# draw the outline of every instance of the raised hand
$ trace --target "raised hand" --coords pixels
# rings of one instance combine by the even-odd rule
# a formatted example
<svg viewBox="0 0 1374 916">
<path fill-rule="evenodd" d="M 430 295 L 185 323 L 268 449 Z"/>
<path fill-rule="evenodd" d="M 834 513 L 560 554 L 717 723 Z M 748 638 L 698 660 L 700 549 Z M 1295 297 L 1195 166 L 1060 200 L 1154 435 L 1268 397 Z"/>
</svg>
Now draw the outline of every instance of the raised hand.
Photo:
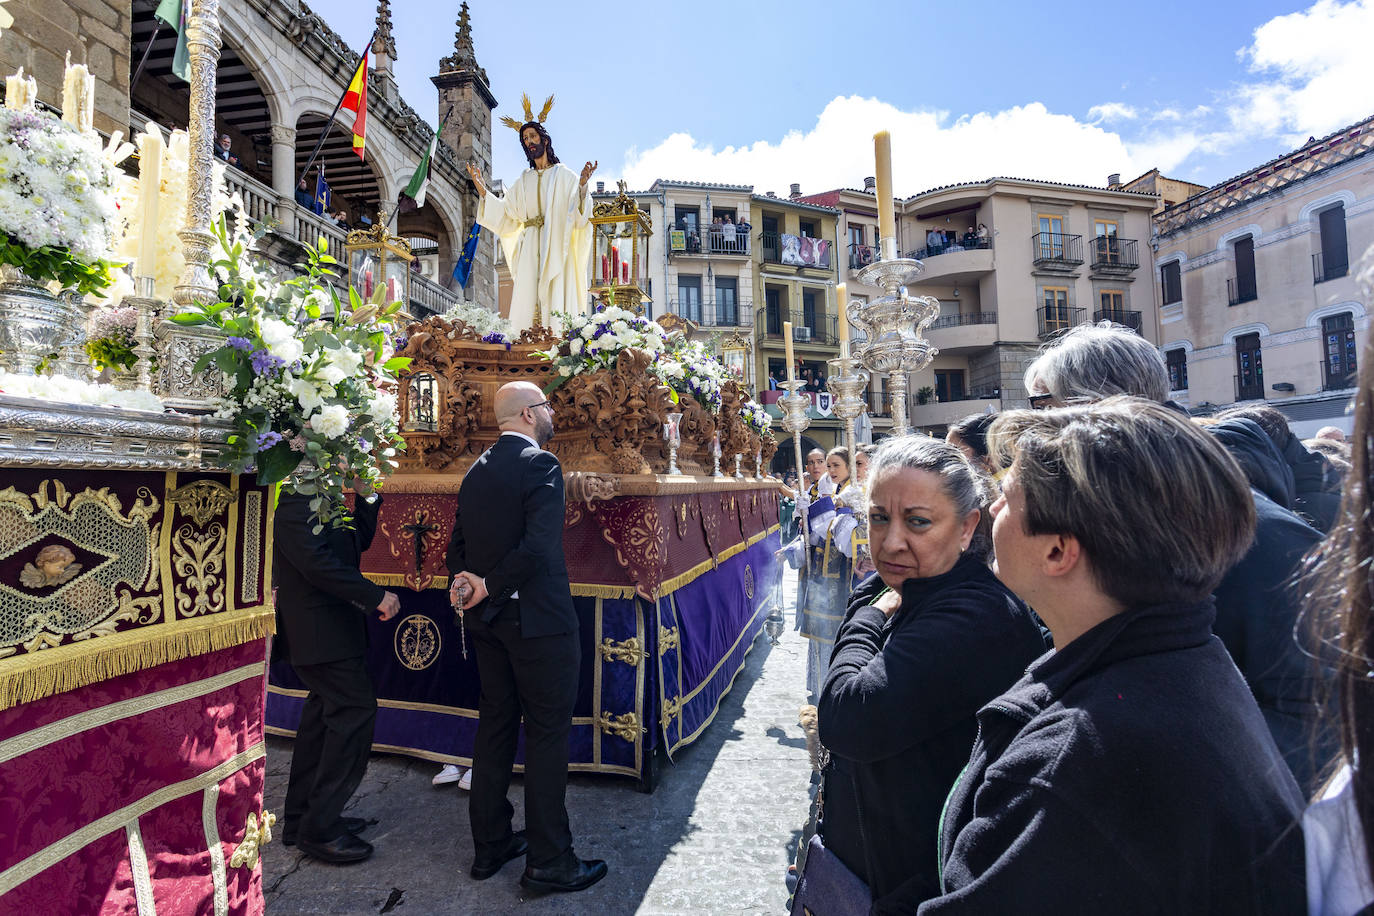
<svg viewBox="0 0 1374 916">
<path fill-rule="evenodd" d="M 466 167 L 469 175 L 474 184 L 479 197 L 484 197 L 487 193 L 487 189 L 481 177 L 481 173 L 472 163 L 468 163 Z"/>
<path fill-rule="evenodd" d="M 580 185 L 584 187 L 586 186 L 591 176 L 599 165 L 599 161 L 590 161 L 585 163 L 581 171 L 580 180 Z"/>
</svg>

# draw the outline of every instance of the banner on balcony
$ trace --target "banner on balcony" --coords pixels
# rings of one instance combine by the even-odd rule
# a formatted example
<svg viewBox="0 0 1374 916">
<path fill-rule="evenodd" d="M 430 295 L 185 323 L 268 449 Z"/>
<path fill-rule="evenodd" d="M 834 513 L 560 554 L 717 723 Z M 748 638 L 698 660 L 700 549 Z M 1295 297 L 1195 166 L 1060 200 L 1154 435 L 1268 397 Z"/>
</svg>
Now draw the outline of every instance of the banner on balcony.
<svg viewBox="0 0 1374 916">
<path fill-rule="evenodd" d="M 830 265 L 830 242 L 826 240 L 788 234 L 781 234 L 781 263 L 788 265 L 829 269 Z"/>
<path fill-rule="evenodd" d="M 833 394 L 829 392 L 818 392 L 816 396 L 815 408 L 820 415 L 824 417 L 828 417 L 832 414 L 833 400 Z"/>
<path fill-rule="evenodd" d="M 674 252 L 682 252 L 686 250 L 686 230 L 675 229 L 669 231 L 670 250 Z"/>
</svg>

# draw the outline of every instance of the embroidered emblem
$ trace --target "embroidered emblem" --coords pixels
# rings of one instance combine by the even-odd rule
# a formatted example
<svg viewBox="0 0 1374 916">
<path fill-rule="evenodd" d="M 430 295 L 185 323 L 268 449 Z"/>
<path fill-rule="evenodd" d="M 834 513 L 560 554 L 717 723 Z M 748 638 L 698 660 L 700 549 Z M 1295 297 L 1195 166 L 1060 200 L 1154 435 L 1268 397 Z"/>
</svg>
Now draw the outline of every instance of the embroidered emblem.
<svg viewBox="0 0 1374 916">
<path fill-rule="evenodd" d="M 753 599 L 755 590 L 755 583 L 753 571 L 750 565 L 746 563 L 744 573 L 744 581 L 746 597 L 751 600 Z"/>
<path fill-rule="evenodd" d="M 429 667 L 438 657 L 441 647 L 441 634 L 431 619 L 423 615 L 416 614 L 405 618 L 397 628 L 394 640 L 396 657 L 408 669 L 418 671 Z"/>
</svg>

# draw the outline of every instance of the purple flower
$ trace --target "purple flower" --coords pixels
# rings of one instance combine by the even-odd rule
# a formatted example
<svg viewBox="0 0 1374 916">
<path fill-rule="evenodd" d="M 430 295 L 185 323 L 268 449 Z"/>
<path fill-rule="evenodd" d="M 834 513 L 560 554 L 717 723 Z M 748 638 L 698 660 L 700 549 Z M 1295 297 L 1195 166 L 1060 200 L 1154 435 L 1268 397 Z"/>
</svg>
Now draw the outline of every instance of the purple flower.
<svg viewBox="0 0 1374 916">
<path fill-rule="evenodd" d="M 231 347 L 237 350 L 244 351 L 252 350 L 253 346 L 251 342 L 248 338 L 237 336 L 232 336 L 227 339 L 226 343 Z"/>
<path fill-rule="evenodd" d="M 503 334 L 499 332 L 491 332 L 481 338 L 483 342 L 494 344 L 503 344 L 507 350 L 510 350 L 512 345 L 510 340 Z"/>
<path fill-rule="evenodd" d="M 283 438 L 281 434 L 270 430 L 257 436 L 257 450 L 260 451 L 267 449 L 281 442 Z"/>
<path fill-rule="evenodd" d="M 273 355 L 266 350 L 253 350 L 250 359 L 254 373 L 260 375 L 280 368 L 285 365 L 285 361 Z"/>
</svg>

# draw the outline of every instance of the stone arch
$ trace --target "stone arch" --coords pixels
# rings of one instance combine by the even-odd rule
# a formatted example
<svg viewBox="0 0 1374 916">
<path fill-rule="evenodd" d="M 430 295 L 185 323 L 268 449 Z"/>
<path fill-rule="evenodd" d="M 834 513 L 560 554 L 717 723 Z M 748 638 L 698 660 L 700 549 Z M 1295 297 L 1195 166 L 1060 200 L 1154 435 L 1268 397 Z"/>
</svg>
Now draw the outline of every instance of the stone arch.
<svg viewBox="0 0 1374 916">
<path fill-rule="evenodd" d="M 1347 312 L 1351 313 L 1354 320 L 1358 323 L 1367 317 L 1367 309 L 1363 304 L 1355 300 L 1348 300 L 1323 306 L 1309 312 L 1305 321 L 1305 327 L 1319 329 L 1323 319 Z"/>
<path fill-rule="evenodd" d="M 1303 207 L 1299 214 L 1298 223 L 1314 224 L 1322 211 L 1329 209 L 1337 205 L 1344 205 L 1347 216 L 1356 203 L 1356 197 L 1354 193 L 1348 190 L 1341 190 L 1325 196 L 1309 203 Z"/>
<path fill-rule="evenodd" d="M 1262 344 L 1272 334 L 1266 322 L 1254 322 L 1228 329 L 1223 336 L 1222 345 L 1233 349 L 1236 337 L 1251 333 L 1258 333 Z"/>
<path fill-rule="evenodd" d="M 1263 232 L 1262 227 L 1258 224 L 1252 224 L 1234 229 L 1224 234 L 1218 239 L 1215 250 L 1229 259 L 1232 255 L 1231 250 L 1232 243 L 1246 236 L 1251 236 L 1258 248 Z"/>
<path fill-rule="evenodd" d="M 289 78 L 277 65 L 277 49 L 265 47 L 249 24 L 244 21 L 246 5 L 232 3 L 221 6 L 221 23 L 223 31 L 223 43 L 234 47 L 241 59 L 253 75 L 266 101 L 271 123 L 277 125 L 286 123 L 286 113 L 289 108 L 289 100 L 283 97 L 290 82 Z"/>
<path fill-rule="evenodd" d="M 381 145 L 379 140 L 369 144 L 366 155 L 360 160 L 351 149 L 351 123 L 337 116 L 316 162 L 326 164 L 326 178 L 335 194 L 348 200 L 352 207 L 360 211 L 375 210 L 378 205 L 385 205 L 389 211 L 394 202 L 396 193 L 385 167 L 378 164 L 375 146 Z M 314 148 L 319 133 L 334 107 L 334 101 L 324 101 L 314 94 L 295 98 L 290 126 L 296 130 L 294 175 L 299 177 Z M 351 212 L 349 216 L 356 220 L 360 214 Z M 376 213 L 366 213 L 370 220 Z"/>
<path fill-rule="evenodd" d="M 402 214 L 397 223 L 400 234 L 427 237 L 434 236 L 439 248 L 438 282 L 443 283 L 450 274 L 461 252 L 468 225 L 461 202 L 454 200 L 448 189 L 432 181 L 427 191 L 425 207 L 418 211 L 410 211 Z M 397 179 L 398 186 L 409 178 L 409 174 Z"/>
</svg>

